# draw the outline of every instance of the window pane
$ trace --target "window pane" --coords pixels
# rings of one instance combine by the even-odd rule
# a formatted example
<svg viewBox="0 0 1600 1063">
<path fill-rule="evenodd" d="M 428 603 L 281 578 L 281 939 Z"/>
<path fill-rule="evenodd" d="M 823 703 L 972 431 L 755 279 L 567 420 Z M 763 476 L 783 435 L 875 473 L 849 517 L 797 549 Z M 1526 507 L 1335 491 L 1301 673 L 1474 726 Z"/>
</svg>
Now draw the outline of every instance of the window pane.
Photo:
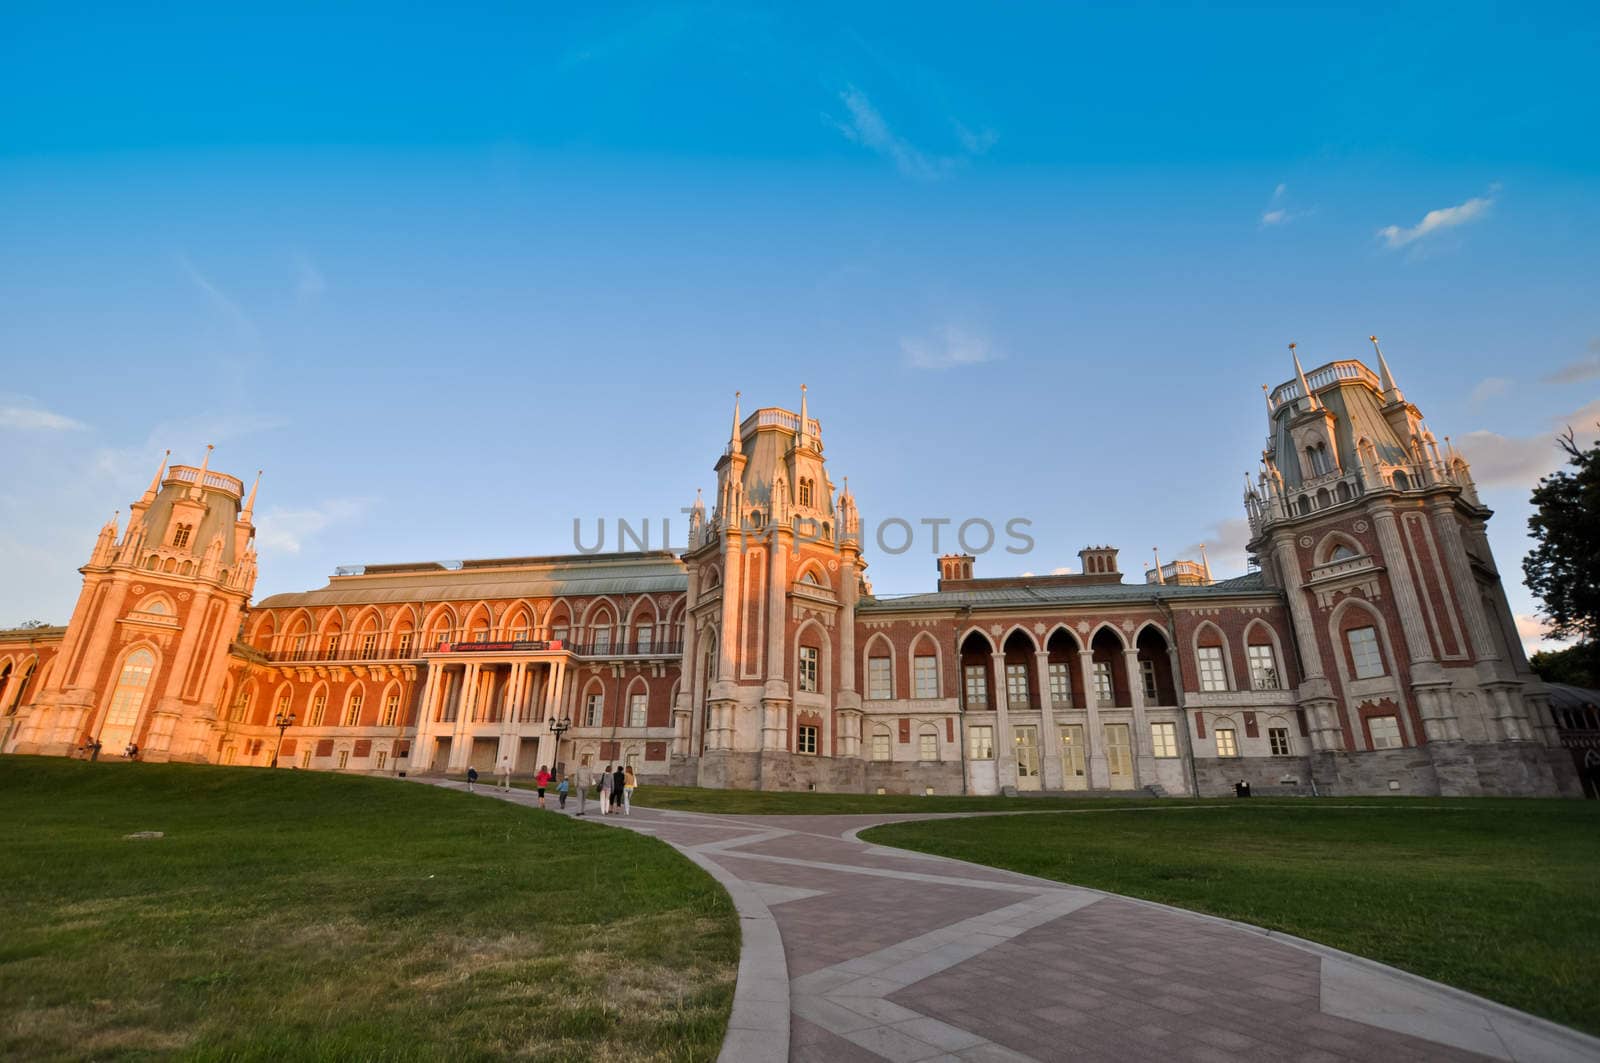
<svg viewBox="0 0 1600 1063">
<path fill-rule="evenodd" d="M 876 700 L 886 700 L 892 698 L 890 659 L 886 657 L 870 657 L 868 663 L 868 698 Z"/>
<path fill-rule="evenodd" d="M 1287 728 L 1276 728 L 1269 728 L 1269 738 L 1272 756 L 1286 756 L 1290 754 L 1289 734 Z"/>
<path fill-rule="evenodd" d="M 1374 749 L 1398 748 L 1403 745 L 1399 731 L 1397 718 L 1393 716 L 1378 716 L 1369 718 L 1368 725 L 1372 736 Z"/>
<path fill-rule="evenodd" d="M 879 732 L 872 735 L 872 760 L 877 761 L 886 761 L 891 760 L 890 734 Z"/>
<path fill-rule="evenodd" d="M 937 681 L 937 662 L 934 656 L 918 656 L 914 659 L 915 677 L 915 697 L 921 699 L 930 699 L 939 697 Z"/>
<path fill-rule="evenodd" d="M 1228 689 L 1222 649 L 1218 647 L 1200 647 L 1197 652 L 1201 690 L 1207 692 L 1224 691 Z"/>
<path fill-rule="evenodd" d="M 644 693 L 636 693 L 630 696 L 630 717 L 629 726 L 634 727 L 645 727 L 647 722 L 647 706 L 648 696 Z"/>
<path fill-rule="evenodd" d="M 1084 729 L 1082 725 L 1068 725 L 1061 728 L 1062 755 L 1064 770 L 1070 777 L 1081 778 L 1085 776 L 1084 760 L 1085 756 L 1084 743 Z"/>
<path fill-rule="evenodd" d="M 1051 662 L 1048 666 L 1051 703 L 1057 707 L 1071 707 L 1071 693 L 1070 672 L 1066 662 Z"/>
<path fill-rule="evenodd" d="M 1151 723 L 1152 745 L 1155 757 L 1172 758 L 1178 755 L 1176 739 L 1176 729 L 1174 723 Z"/>
<path fill-rule="evenodd" d="M 1007 700 L 1008 705 L 1013 708 L 1025 708 L 1028 702 L 1027 664 L 1007 663 L 1005 667 Z"/>
<path fill-rule="evenodd" d="M 1225 728 L 1215 731 L 1218 757 L 1229 757 L 1238 756 L 1234 730 Z"/>
<path fill-rule="evenodd" d="M 1156 673 L 1154 660 L 1140 660 L 1140 666 L 1144 695 L 1147 703 L 1154 703 L 1158 701 L 1158 690 Z"/>
<path fill-rule="evenodd" d="M 1128 776 L 1132 774 L 1130 727 L 1126 724 L 1107 724 L 1105 728 L 1106 749 L 1109 772 L 1114 776 Z"/>
<path fill-rule="evenodd" d="M 1247 646 L 1247 653 L 1253 689 L 1262 690 L 1279 689 L 1279 684 L 1273 646 L 1263 644 Z"/>
<path fill-rule="evenodd" d="M 1379 648 L 1376 630 L 1372 626 L 1348 630 L 1347 637 L 1356 678 L 1371 678 L 1385 674 L 1382 656 Z"/>
<path fill-rule="evenodd" d="M 974 760 L 990 760 L 994 758 L 993 739 L 993 729 L 989 726 L 974 726 L 969 728 L 969 757 Z"/>
<path fill-rule="evenodd" d="M 818 692 L 818 665 L 819 651 L 817 647 L 803 646 L 800 649 L 799 674 L 798 678 L 799 688 L 802 692 Z"/>
<path fill-rule="evenodd" d="M 818 728 L 813 725 L 803 725 L 798 728 L 797 737 L 797 751 L 802 754 L 813 755 L 817 752 Z"/>
<path fill-rule="evenodd" d="M 987 705 L 987 688 L 985 670 L 984 665 L 967 665 L 964 669 L 966 702 L 969 707 L 982 707 Z"/>
<path fill-rule="evenodd" d="M 1097 702 L 1103 706 L 1109 706 L 1114 703 L 1115 697 L 1110 662 L 1099 661 L 1094 663 L 1094 683 Z"/>
<path fill-rule="evenodd" d="M 939 760 L 938 751 L 938 740 L 937 735 L 925 732 L 920 735 L 919 742 L 919 759 L 925 761 L 935 761 Z"/>
</svg>

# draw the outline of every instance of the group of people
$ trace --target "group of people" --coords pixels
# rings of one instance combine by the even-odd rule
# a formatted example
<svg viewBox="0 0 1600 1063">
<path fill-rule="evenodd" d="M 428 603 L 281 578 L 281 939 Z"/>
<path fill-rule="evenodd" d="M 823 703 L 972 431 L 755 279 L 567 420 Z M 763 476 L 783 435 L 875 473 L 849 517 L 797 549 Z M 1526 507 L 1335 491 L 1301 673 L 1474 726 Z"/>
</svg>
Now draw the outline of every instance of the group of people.
<svg viewBox="0 0 1600 1063">
<path fill-rule="evenodd" d="M 601 814 L 631 814 L 631 796 L 638 784 L 633 766 L 619 763 L 615 767 L 608 765 L 594 776 L 594 785 L 601 808 Z M 538 808 L 546 808 L 546 795 L 553 782 L 558 800 L 558 807 L 564 810 L 573 786 L 570 776 L 565 773 L 552 773 L 547 766 L 541 765 L 535 777 Z M 512 766 L 509 758 L 502 758 L 499 765 L 499 790 L 511 791 Z M 466 775 L 467 789 L 472 791 L 480 777 L 476 767 L 469 767 Z M 584 814 L 580 803 L 580 815 Z"/>
<path fill-rule="evenodd" d="M 79 746 L 79 753 L 83 758 L 93 762 L 97 761 L 102 751 L 103 745 L 99 738 L 92 737 L 87 739 Z M 139 749 L 136 743 L 129 742 L 125 747 L 123 754 L 125 758 L 131 761 L 138 759 Z"/>
</svg>

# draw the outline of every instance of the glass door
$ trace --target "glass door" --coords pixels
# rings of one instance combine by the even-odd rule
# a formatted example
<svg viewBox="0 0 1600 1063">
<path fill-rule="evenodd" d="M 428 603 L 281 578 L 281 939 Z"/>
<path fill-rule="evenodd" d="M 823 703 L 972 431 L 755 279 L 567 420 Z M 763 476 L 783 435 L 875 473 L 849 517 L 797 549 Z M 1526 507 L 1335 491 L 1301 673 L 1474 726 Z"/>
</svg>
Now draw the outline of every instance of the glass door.
<svg viewBox="0 0 1600 1063">
<path fill-rule="evenodd" d="M 1135 784 L 1132 764 L 1130 726 L 1126 724 L 1105 724 L 1106 751 L 1110 780 L 1110 789 L 1133 789 Z"/>
<path fill-rule="evenodd" d="M 1013 728 L 1017 762 L 1018 789 L 1025 791 L 1038 791 L 1041 787 L 1037 727 L 1030 725 L 1019 725 Z"/>
<path fill-rule="evenodd" d="M 1071 790 L 1079 790 L 1087 788 L 1087 781 L 1085 764 L 1086 754 L 1083 724 L 1062 726 L 1060 735 L 1064 782 L 1064 788 Z"/>
</svg>

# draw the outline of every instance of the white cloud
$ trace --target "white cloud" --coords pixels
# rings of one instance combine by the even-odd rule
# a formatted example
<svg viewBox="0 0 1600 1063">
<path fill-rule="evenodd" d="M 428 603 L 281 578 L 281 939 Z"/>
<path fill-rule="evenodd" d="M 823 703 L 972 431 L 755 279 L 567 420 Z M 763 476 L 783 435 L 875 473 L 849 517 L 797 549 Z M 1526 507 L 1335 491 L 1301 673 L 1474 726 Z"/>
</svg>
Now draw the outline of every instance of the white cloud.
<svg viewBox="0 0 1600 1063">
<path fill-rule="evenodd" d="M 303 302 L 316 300 L 327 291 L 327 285 L 324 277 L 315 264 L 308 257 L 298 254 L 295 258 L 295 294 Z"/>
<path fill-rule="evenodd" d="M 1556 650 L 1571 645 L 1571 641 L 1551 638 L 1548 633 L 1548 624 L 1544 619 L 1534 614 L 1514 614 L 1515 627 L 1525 652 L 1529 655 L 1541 650 Z"/>
<path fill-rule="evenodd" d="M 1180 551 L 1177 559 L 1200 560 L 1202 543 L 1215 578 L 1220 580 L 1244 574 L 1248 559 L 1246 545 L 1250 538 L 1250 528 L 1247 520 L 1241 517 L 1221 519 L 1210 526 L 1209 535 L 1204 539 L 1187 545 Z"/>
<path fill-rule="evenodd" d="M 186 254 L 179 254 L 179 264 L 182 272 L 192 285 L 196 288 L 225 316 L 229 318 L 242 333 L 253 339 L 258 335 L 253 322 L 243 309 L 240 304 L 198 270 Z"/>
<path fill-rule="evenodd" d="M 1067 575 L 1074 574 L 1076 570 L 1069 566 L 1060 566 L 1053 569 L 1050 574 L 1053 575 Z"/>
<path fill-rule="evenodd" d="M 1376 235 L 1391 249 L 1396 249 L 1438 232 L 1463 225 L 1484 217 L 1495 201 L 1492 196 L 1472 198 L 1461 204 L 1429 211 L 1416 226 L 1405 228 L 1393 225 L 1380 229 Z"/>
<path fill-rule="evenodd" d="M 72 431 L 86 429 L 86 425 L 67 416 L 35 407 L 10 405 L 0 407 L 0 429 L 19 431 Z"/>
<path fill-rule="evenodd" d="M 1490 399 L 1507 394 L 1511 389 L 1512 381 L 1506 378 L 1490 377 L 1480 382 L 1472 391 L 1469 396 L 1469 403 L 1475 407 L 1480 406 Z"/>
<path fill-rule="evenodd" d="M 1287 193 L 1287 184 L 1279 183 L 1275 187 L 1266 210 L 1260 215 L 1260 223 L 1263 228 L 1286 224 L 1299 216 L 1288 208 L 1285 204 Z"/>
<path fill-rule="evenodd" d="M 998 134 L 992 129 L 973 130 L 958 120 L 951 118 L 951 124 L 962 151 L 955 155 L 939 155 L 926 152 L 895 132 L 863 91 L 851 84 L 838 95 L 848 115 L 844 120 L 825 115 L 826 121 L 848 139 L 892 161 L 902 175 L 916 180 L 931 181 L 944 177 L 969 159 L 985 155 L 998 140 Z"/>
<path fill-rule="evenodd" d="M 958 120 L 952 120 L 958 138 L 963 148 L 969 155 L 978 156 L 985 154 L 998 141 L 998 135 L 994 130 L 986 128 L 975 132 Z"/>
<path fill-rule="evenodd" d="M 304 543 L 332 525 L 358 519 L 365 513 L 371 501 L 365 498 L 335 498 L 309 508 L 295 509 L 275 507 L 262 512 L 257 519 L 257 543 L 262 550 L 289 553 L 299 553 Z"/>
<path fill-rule="evenodd" d="M 1595 423 L 1600 420 L 1600 398 L 1565 416 L 1554 418 L 1548 430 L 1529 436 L 1509 436 L 1481 430 L 1468 433 L 1453 441 L 1470 465 L 1473 478 L 1479 487 L 1520 487 L 1530 490 L 1539 478 L 1552 472 L 1565 463 L 1566 455 L 1556 442 L 1556 435 L 1570 425 L 1580 447 L 1591 446 L 1600 435 Z"/>
<path fill-rule="evenodd" d="M 1271 226 L 1281 224 L 1289 220 L 1289 212 L 1285 209 L 1279 208 L 1266 211 L 1261 216 L 1261 222 L 1263 226 Z"/>
<path fill-rule="evenodd" d="M 913 368 L 929 370 L 943 370 L 993 361 L 1002 356 L 987 338 L 956 326 L 948 326 L 931 339 L 901 338 L 900 346 L 907 364 Z"/>
<path fill-rule="evenodd" d="M 1544 378 L 1544 383 L 1560 385 L 1580 383 L 1591 379 L 1600 378 L 1600 338 L 1589 340 L 1588 349 L 1593 352 L 1590 356 L 1564 366 Z"/>
</svg>

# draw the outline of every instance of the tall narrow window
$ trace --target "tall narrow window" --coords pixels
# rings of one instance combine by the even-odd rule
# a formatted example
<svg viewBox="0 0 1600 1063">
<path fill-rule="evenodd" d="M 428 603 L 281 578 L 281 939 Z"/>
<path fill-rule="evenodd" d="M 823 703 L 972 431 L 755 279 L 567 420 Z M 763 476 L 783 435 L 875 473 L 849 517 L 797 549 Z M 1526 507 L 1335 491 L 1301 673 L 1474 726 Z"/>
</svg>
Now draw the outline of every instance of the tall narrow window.
<svg viewBox="0 0 1600 1063">
<path fill-rule="evenodd" d="M 1144 697 L 1147 703 L 1152 704 L 1158 702 L 1159 698 L 1156 668 L 1154 660 L 1146 659 L 1139 660 Z"/>
<path fill-rule="evenodd" d="M 344 722 L 344 726 L 355 726 L 359 724 L 361 711 L 364 700 L 364 695 L 357 693 L 350 696 L 347 706 Z"/>
<path fill-rule="evenodd" d="M 1218 757 L 1234 757 L 1238 755 L 1235 730 L 1231 728 L 1220 728 L 1215 731 L 1215 739 Z"/>
<path fill-rule="evenodd" d="M 563 624 L 552 626 L 551 633 L 551 637 L 552 641 L 564 642 L 568 639 L 569 629 L 567 625 Z"/>
<path fill-rule="evenodd" d="M 611 632 L 609 626 L 596 626 L 593 632 L 592 651 L 595 655 L 603 655 L 610 652 Z"/>
<path fill-rule="evenodd" d="M 413 637 L 413 632 L 408 630 L 403 632 L 398 636 L 396 656 L 400 658 L 407 658 L 411 656 L 411 652 Z"/>
<path fill-rule="evenodd" d="M 328 659 L 336 659 L 339 649 L 341 636 L 337 633 L 329 635 L 327 644 L 328 654 Z"/>
<path fill-rule="evenodd" d="M 350 753 L 349 750 L 340 750 L 338 754 L 338 768 L 343 769 L 347 767 Z"/>
<path fill-rule="evenodd" d="M 387 751 L 380 750 L 376 754 L 376 768 L 382 771 L 385 767 L 387 759 Z"/>
<path fill-rule="evenodd" d="M 1268 731 L 1271 754 L 1275 756 L 1290 756 L 1290 749 L 1289 730 L 1284 727 L 1271 727 Z"/>
<path fill-rule="evenodd" d="M 818 727 L 814 725 L 801 725 L 797 728 L 796 745 L 797 754 L 812 755 L 817 754 L 818 736 Z"/>
<path fill-rule="evenodd" d="M 1252 688 L 1258 690 L 1272 690 L 1279 689 L 1278 675 L 1273 646 L 1266 644 L 1255 644 L 1247 646 L 1247 654 L 1250 671 Z"/>
<path fill-rule="evenodd" d="M 1005 665 L 1007 704 L 1010 709 L 1024 709 L 1028 707 L 1028 698 L 1029 694 L 1026 664 L 1009 663 Z"/>
<path fill-rule="evenodd" d="M 382 726 L 389 727 L 395 725 L 398 719 L 401 699 L 399 693 L 392 693 L 386 697 L 382 722 Z"/>
<path fill-rule="evenodd" d="M 925 731 L 919 735 L 919 759 L 923 761 L 937 761 L 939 757 L 938 740 L 937 734 Z"/>
<path fill-rule="evenodd" d="M 1198 647 L 1197 658 L 1201 690 L 1207 692 L 1219 692 L 1228 690 L 1226 671 L 1222 649 L 1218 647 Z"/>
<path fill-rule="evenodd" d="M 172 539 L 172 544 L 174 548 L 182 548 L 188 545 L 192 534 L 192 526 L 187 524 L 177 524 Z"/>
<path fill-rule="evenodd" d="M 1376 629 L 1371 626 L 1349 630 L 1346 634 L 1356 678 L 1372 678 L 1385 674 L 1384 664 L 1378 643 Z"/>
<path fill-rule="evenodd" d="M 313 699 L 306 726 L 319 727 L 324 724 L 327 698 L 325 693 L 319 693 Z"/>
<path fill-rule="evenodd" d="M 651 624 L 640 624 L 636 632 L 636 652 L 640 654 L 648 654 L 652 652 L 654 629 Z"/>
<path fill-rule="evenodd" d="M 367 633 L 362 635 L 360 646 L 360 659 L 374 659 L 377 655 L 377 633 Z"/>
<path fill-rule="evenodd" d="M 151 679 L 155 658 L 149 650 L 138 649 L 126 658 L 111 699 L 99 740 L 114 753 L 120 752 L 131 742 L 137 720 Z"/>
<path fill-rule="evenodd" d="M 939 697 L 937 673 L 937 659 L 931 655 L 919 655 L 914 658 L 914 696 L 919 699 L 932 699 Z"/>
<path fill-rule="evenodd" d="M 1067 662 L 1050 662 L 1048 668 L 1051 704 L 1057 708 L 1067 708 L 1072 707 L 1070 672 Z"/>
<path fill-rule="evenodd" d="M 250 710 L 252 695 L 250 690 L 241 690 L 235 701 L 231 718 L 235 722 L 241 722 L 247 719 Z"/>
<path fill-rule="evenodd" d="M 278 717 L 286 717 L 289 713 L 291 702 L 291 696 L 287 691 L 278 698 L 276 713 Z"/>
<path fill-rule="evenodd" d="M 601 726 L 603 715 L 604 695 L 600 692 L 593 692 L 586 697 L 585 724 L 591 727 Z"/>
<path fill-rule="evenodd" d="M 819 691 L 819 648 L 812 646 L 801 646 L 799 652 L 799 666 L 798 683 L 800 691 L 814 693 Z"/>
<path fill-rule="evenodd" d="M 891 742 L 890 735 L 886 732 L 879 731 L 874 733 L 872 737 L 871 753 L 874 761 L 884 762 L 891 760 Z"/>
<path fill-rule="evenodd" d="M 1176 758 L 1178 754 L 1175 724 L 1166 722 L 1158 722 L 1150 724 L 1151 730 L 1153 756 L 1160 758 Z"/>
<path fill-rule="evenodd" d="M 299 661 L 307 659 L 307 636 L 303 634 L 295 636 L 293 643 L 293 660 Z"/>
<path fill-rule="evenodd" d="M 1115 700 L 1114 687 L 1110 662 L 1104 661 L 1095 661 L 1093 669 L 1096 698 L 1099 705 L 1104 706 L 1111 706 Z"/>
<path fill-rule="evenodd" d="M 967 707 L 981 709 L 988 707 L 986 673 L 983 665 L 965 665 L 964 670 L 964 685 Z"/>
<path fill-rule="evenodd" d="M 891 665 L 889 657 L 870 657 L 868 661 L 868 698 L 875 700 L 887 700 L 892 698 Z"/>
<path fill-rule="evenodd" d="M 640 692 L 636 692 L 630 696 L 629 718 L 629 727 L 642 728 L 647 726 L 647 712 L 648 694 Z"/>
<path fill-rule="evenodd" d="M 811 507 L 813 504 L 813 481 L 808 478 L 801 478 L 799 481 L 798 500 L 798 505 L 802 507 Z"/>
</svg>

